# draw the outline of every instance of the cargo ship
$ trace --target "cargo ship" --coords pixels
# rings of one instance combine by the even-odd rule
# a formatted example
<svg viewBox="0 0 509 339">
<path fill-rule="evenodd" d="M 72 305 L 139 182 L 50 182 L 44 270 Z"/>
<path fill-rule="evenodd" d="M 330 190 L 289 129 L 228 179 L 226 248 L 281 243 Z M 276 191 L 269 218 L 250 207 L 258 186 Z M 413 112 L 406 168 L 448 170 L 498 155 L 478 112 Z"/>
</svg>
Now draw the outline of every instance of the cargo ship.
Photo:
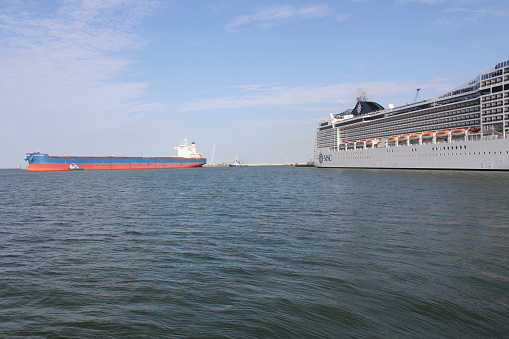
<svg viewBox="0 0 509 339">
<path fill-rule="evenodd" d="M 317 128 L 314 152 L 315 167 L 323 168 L 455 169 L 464 170 L 509 170 L 509 60 L 497 64 L 493 67 L 481 73 L 474 79 L 434 99 L 419 101 L 398 107 L 389 104 L 387 109 L 364 96 L 358 97 L 355 107 L 338 114 L 330 114 L 329 118 L 320 122 Z"/>
<path fill-rule="evenodd" d="M 189 145 L 186 138 L 183 143 L 175 148 L 177 151 L 177 157 L 135 157 L 97 156 L 53 156 L 39 152 L 27 153 L 25 160 L 28 162 L 27 171 L 63 171 L 86 170 L 108 170 L 131 169 L 154 169 L 175 168 L 202 167 L 206 162 L 206 158 L 196 151 L 196 145 L 194 142 Z"/>
</svg>

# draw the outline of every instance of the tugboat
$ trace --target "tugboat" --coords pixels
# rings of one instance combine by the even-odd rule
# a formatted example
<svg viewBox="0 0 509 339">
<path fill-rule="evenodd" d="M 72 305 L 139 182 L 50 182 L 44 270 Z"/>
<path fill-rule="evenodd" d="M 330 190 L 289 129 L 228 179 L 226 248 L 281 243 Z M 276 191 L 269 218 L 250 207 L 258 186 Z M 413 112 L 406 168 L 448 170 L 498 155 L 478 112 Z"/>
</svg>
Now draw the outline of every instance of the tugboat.
<svg viewBox="0 0 509 339">
<path fill-rule="evenodd" d="M 237 156 L 235 160 L 235 161 L 228 166 L 233 167 L 247 167 L 247 165 L 245 165 L 241 164 L 239 160 L 238 161 Z"/>
<path fill-rule="evenodd" d="M 315 165 L 314 161 L 309 161 L 306 163 L 297 163 L 293 166 L 298 167 L 315 167 Z"/>
<path fill-rule="evenodd" d="M 69 170 L 72 171 L 79 170 L 83 170 L 83 169 L 79 167 L 76 163 L 72 163 L 69 167 Z"/>
</svg>

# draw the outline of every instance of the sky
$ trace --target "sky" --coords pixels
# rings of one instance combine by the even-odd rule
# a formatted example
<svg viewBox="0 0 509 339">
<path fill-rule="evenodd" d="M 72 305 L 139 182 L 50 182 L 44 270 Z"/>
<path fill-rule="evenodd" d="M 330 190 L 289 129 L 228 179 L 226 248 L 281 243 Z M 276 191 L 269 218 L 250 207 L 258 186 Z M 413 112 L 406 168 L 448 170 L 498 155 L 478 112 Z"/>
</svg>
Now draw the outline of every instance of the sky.
<svg viewBox="0 0 509 339">
<path fill-rule="evenodd" d="M 244 163 L 306 162 L 312 159 L 315 133 L 318 122 L 355 106 L 357 96 L 364 94 L 384 107 L 412 103 L 419 87 L 419 100 L 431 99 L 475 78 L 478 74 L 509 58 L 509 0 L 202 0 L 0 0 L 0 168 L 26 167 L 25 154 L 36 150 L 53 155 L 176 156 L 175 148 L 186 138 L 194 142 L 210 163 L 231 162 L 237 157 Z"/>
</svg>

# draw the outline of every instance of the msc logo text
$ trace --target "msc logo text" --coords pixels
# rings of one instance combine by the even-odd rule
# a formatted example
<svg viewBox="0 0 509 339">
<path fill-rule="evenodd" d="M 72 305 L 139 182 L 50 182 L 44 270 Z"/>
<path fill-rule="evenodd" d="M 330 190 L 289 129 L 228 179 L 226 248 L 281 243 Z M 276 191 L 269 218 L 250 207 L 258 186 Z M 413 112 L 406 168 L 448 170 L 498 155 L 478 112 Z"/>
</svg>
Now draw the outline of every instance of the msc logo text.
<svg viewBox="0 0 509 339">
<path fill-rule="evenodd" d="M 318 158 L 319 162 L 319 163 L 328 162 L 326 161 L 331 161 L 331 155 L 324 155 L 321 153 L 320 153 Z"/>
</svg>

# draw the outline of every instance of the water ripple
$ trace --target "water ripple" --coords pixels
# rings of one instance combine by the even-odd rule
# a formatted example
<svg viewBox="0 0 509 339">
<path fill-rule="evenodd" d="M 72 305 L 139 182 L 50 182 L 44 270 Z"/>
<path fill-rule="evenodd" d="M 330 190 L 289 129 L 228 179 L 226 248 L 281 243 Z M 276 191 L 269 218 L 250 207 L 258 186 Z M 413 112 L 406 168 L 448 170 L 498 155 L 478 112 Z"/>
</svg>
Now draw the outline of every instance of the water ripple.
<svg viewBox="0 0 509 339">
<path fill-rule="evenodd" d="M 506 287 L 509 279 L 509 214 L 506 207 L 509 189 L 509 174 L 468 172 L 319 170 L 313 168 L 265 167 L 236 169 L 222 168 L 122 171 L 81 171 L 77 173 L 34 173 L 0 170 L 0 216 L 0 337 L 100 338 L 179 337 L 211 338 L 266 337 L 505 337 L 509 331 L 509 301 Z"/>
</svg>

